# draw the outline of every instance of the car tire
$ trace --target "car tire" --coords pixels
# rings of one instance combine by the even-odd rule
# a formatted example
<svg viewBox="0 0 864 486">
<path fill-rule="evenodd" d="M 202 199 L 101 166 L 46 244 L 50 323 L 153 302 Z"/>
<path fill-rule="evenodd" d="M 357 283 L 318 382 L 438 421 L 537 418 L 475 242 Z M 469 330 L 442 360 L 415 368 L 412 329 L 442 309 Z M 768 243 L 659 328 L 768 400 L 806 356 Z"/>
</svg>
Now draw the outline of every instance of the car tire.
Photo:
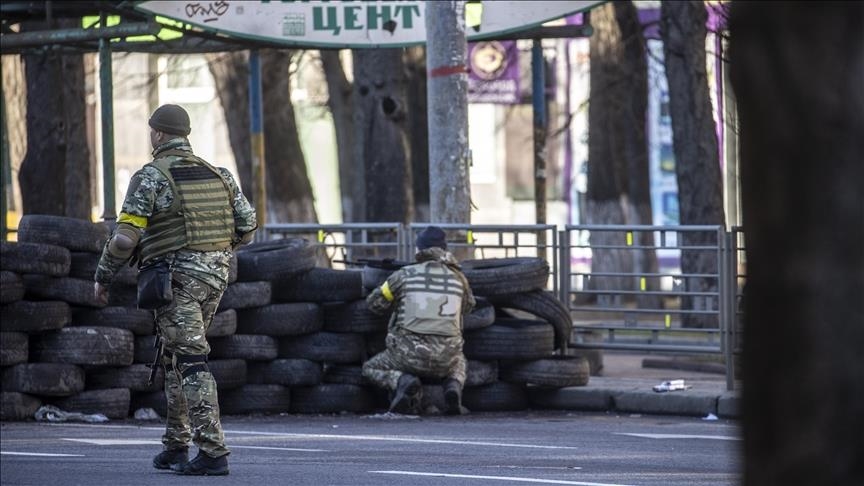
<svg viewBox="0 0 864 486">
<path fill-rule="evenodd" d="M 541 321 L 514 319 L 498 319 L 493 325 L 485 328 L 465 333 L 464 353 L 469 359 L 488 360 L 506 359 L 517 360 L 539 359 L 554 354 L 554 332 L 551 324 Z"/>
<path fill-rule="evenodd" d="M 66 302 L 58 301 L 49 301 L 37 302 L 23 300 L 0 307 L 0 331 L 15 331 L 29 333 L 57 330 L 62 328 L 71 322 L 71 311 L 69 306 Z"/>
<path fill-rule="evenodd" d="M 248 362 L 248 383 L 253 384 L 277 384 L 292 387 L 318 385 L 322 379 L 322 367 L 320 363 L 305 359 L 276 359 L 268 362 Z"/>
<path fill-rule="evenodd" d="M 126 388 L 115 388 L 111 389 L 91 390 L 84 391 L 72 396 L 54 401 L 54 405 L 63 410 L 69 412 L 78 412 L 86 414 L 93 414 L 100 413 L 111 419 L 124 419 L 129 416 L 131 397 L 130 390 Z"/>
<path fill-rule="evenodd" d="M 360 362 L 363 358 L 363 352 L 365 348 L 365 341 L 362 335 L 354 333 L 341 333 L 320 332 L 301 336 L 281 338 L 279 344 L 279 358 L 307 359 L 320 362 L 345 364 Z"/>
<path fill-rule="evenodd" d="M 27 214 L 22 217 L 17 227 L 17 239 L 21 242 L 26 242 L 58 245 L 73 251 L 83 251 L 96 253 L 101 252 L 110 235 L 110 229 L 103 223 L 93 223 L 87 220 L 53 215 L 47 215 Z"/>
<path fill-rule="evenodd" d="M 61 246 L 44 244 L 1 241 L 0 246 L 0 261 L 2 261 L 2 269 L 20 274 L 35 274 L 59 277 L 69 275 L 71 264 L 71 254 L 69 250 Z"/>
<path fill-rule="evenodd" d="M 22 278 L 14 272 L 4 270 L 0 272 L 0 304 L 10 304 L 22 300 L 25 292 L 25 288 Z"/>
<path fill-rule="evenodd" d="M 31 342 L 31 361 L 36 362 L 65 363 L 83 365 L 119 366 L 127 366 L 133 363 L 134 351 L 134 336 L 129 330 L 115 328 L 87 326 L 89 327 L 70 327 L 32 337 Z"/>
<path fill-rule="evenodd" d="M 251 385 L 247 385 L 219 394 L 219 404 L 221 413 L 227 415 L 250 414 L 285 413 L 291 410 L 291 392 L 289 388 L 281 385 L 270 384 L 262 385 Z"/>
<path fill-rule="evenodd" d="M 278 341 L 274 338 L 269 336 L 261 335 L 233 334 L 229 336 L 214 338 L 210 340 L 211 351 L 210 357 L 216 359 L 242 359 L 254 361 L 268 361 L 277 358 L 279 348 Z"/>
<path fill-rule="evenodd" d="M 34 395 L 56 397 L 69 396 L 83 391 L 85 386 L 85 372 L 81 367 L 69 364 L 51 363 L 28 363 L 14 366 L 4 370 L 2 376 L 2 387 L 4 391 L 12 391 Z"/>
<path fill-rule="evenodd" d="M 544 359 L 531 361 L 502 363 L 499 372 L 502 381 L 560 388 L 574 386 L 584 386 L 588 384 L 590 373 L 588 361 L 581 357 L 561 357 L 552 359 Z"/>
<path fill-rule="evenodd" d="M 356 385 L 342 384 L 322 384 L 309 387 L 297 387 L 292 389 L 292 398 L 291 409 L 292 413 L 315 414 L 327 414 L 347 412 L 360 413 L 368 413 L 375 409 L 375 398 L 368 388 Z"/>
<path fill-rule="evenodd" d="M 461 266 L 474 294 L 487 297 L 492 296 L 525 292 L 546 288 L 549 275 L 549 267 L 546 261 L 540 258 L 518 257 L 520 258 L 505 258 L 463 261 Z"/>
<path fill-rule="evenodd" d="M 241 334 L 259 334 L 277 337 L 307 334 L 321 330 L 322 324 L 322 313 L 319 305 L 312 303 L 290 303 L 286 304 L 274 304 L 238 311 L 237 320 L 237 332 Z"/>
</svg>

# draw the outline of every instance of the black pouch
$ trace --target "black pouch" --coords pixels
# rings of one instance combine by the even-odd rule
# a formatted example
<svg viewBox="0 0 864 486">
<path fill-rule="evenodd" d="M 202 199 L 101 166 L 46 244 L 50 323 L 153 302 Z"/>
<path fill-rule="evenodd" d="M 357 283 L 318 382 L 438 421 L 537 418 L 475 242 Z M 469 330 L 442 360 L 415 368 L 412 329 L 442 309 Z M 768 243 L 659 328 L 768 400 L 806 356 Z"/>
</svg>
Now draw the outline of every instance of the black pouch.
<svg viewBox="0 0 864 486">
<path fill-rule="evenodd" d="M 171 277 L 171 272 L 167 262 L 162 261 L 147 266 L 140 269 L 138 277 L 137 296 L 138 308 L 151 310 L 160 308 L 170 304 L 173 300 Z"/>
</svg>

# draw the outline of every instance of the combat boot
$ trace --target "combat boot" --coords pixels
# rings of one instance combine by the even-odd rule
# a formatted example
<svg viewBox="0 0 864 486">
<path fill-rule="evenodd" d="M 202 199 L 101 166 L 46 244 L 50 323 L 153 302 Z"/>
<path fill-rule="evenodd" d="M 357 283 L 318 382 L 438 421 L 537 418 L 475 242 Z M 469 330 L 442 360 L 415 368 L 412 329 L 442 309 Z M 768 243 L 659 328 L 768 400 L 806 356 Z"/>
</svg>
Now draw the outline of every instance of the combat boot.
<svg viewBox="0 0 864 486">
<path fill-rule="evenodd" d="M 416 377 L 408 373 L 404 373 L 399 379 L 398 384 L 389 408 L 389 412 L 404 413 L 410 413 L 412 399 L 422 390 L 422 386 L 420 380 Z"/>
<path fill-rule="evenodd" d="M 155 456 L 153 460 L 153 466 L 158 469 L 172 469 L 184 465 L 188 462 L 188 448 L 185 447 L 175 449 L 165 450 Z"/>
<path fill-rule="evenodd" d="M 211 457 L 199 451 L 197 456 L 191 461 L 180 467 L 175 469 L 175 472 L 182 475 L 208 475 L 213 476 L 229 474 L 227 454 L 216 458 Z"/>
<path fill-rule="evenodd" d="M 446 380 L 443 385 L 446 408 L 446 413 L 450 415 L 457 415 L 464 414 L 468 412 L 461 404 L 462 392 L 462 385 L 455 379 L 451 378 Z"/>
</svg>

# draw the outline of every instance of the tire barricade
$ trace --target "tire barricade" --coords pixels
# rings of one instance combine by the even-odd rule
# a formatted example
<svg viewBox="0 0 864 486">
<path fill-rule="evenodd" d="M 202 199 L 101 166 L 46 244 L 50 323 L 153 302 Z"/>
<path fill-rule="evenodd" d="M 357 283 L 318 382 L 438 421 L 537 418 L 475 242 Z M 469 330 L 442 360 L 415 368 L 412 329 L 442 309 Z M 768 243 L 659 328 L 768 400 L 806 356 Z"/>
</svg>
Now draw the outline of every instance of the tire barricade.
<svg viewBox="0 0 864 486">
<path fill-rule="evenodd" d="M 19 227 L 18 242 L 3 242 L 0 278 L 0 376 L 2 380 L 1 420 L 27 420 L 45 403 L 73 412 L 102 413 L 111 418 L 127 418 L 139 408 L 150 407 L 165 416 L 164 373 L 160 370 L 153 385 L 148 386 L 149 364 L 155 354 L 151 312 L 136 309 L 135 269 L 123 268 L 111 288 L 108 306 L 102 307 L 92 299 L 92 275 L 110 230 L 103 224 L 53 216 L 27 215 Z M 299 238 L 251 244 L 237 252 L 227 288 L 207 335 L 212 348 L 209 365 L 218 385 L 221 411 L 224 415 L 258 413 L 370 413 L 387 410 L 387 393 L 366 382 L 361 372 L 363 362 L 383 349 L 388 317 L 374 315 L 366 308 L 363 289 L 372 287 L 362 269 L 336 270 L 315 267 L 315 245 Z M 463 403 L 473 411 L 521 410 L 530 406 L 533 395 L 556 388 L 588 384 L 588 361 L 565 350 L 573 324 L 567 311 L 546 287 L 550 267 L 539 257 L 463 261 L 463 269 L 479 300 L 474 312 L 465 316 L 465 348 L 469 368 Z M 424 379 L 424 405 L 428 414 L 444 408 L 440 382 Z"/>
</svg>

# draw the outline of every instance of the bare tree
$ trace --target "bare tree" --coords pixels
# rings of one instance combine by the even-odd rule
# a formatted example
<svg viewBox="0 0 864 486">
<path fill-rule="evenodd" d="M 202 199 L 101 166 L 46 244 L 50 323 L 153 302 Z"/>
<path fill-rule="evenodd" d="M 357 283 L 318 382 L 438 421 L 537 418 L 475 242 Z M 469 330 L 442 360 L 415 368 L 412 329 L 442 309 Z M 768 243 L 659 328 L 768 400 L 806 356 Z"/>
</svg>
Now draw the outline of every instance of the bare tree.
<svg viewBox="0 0 864 486">
<path fill-rule="evenodd" d="M 380 94 L 366 100 L 355 101 L 355 96 L 366 97 L 347 79 L 339 51 L 321 50 L 321 59 L 328 86 L 328 106 L 333 116 L 339 159 L 340 189 L 344 221 L 372 220 L 367 216 L 367 204 L 382 204 L 386 207 L 392 205 L 392 201 L 383 199 L 374 201 L 367 198 L 367 177 L 378 178 L 378 182 L 370 181 L 371 186 L 386 181 L 400 188 L 397 197 L 406 200 L 410 197 L 411 205 L 408 213 L 397 215 L 399 221 L 406 217 L 410 220 L 426 221 L 429 217 L 428 137 L 427 129 L 425 49 L 421 47 L 404 49 L 401 73 L 398 77 L 396 93 L 403 103 L 395 119 L 390 115 L 385 115 L 380 122 L 393 125 L 399 129 L 389 134 L 403 133 L 405 151 L 403 159 L 411 164 L 403 170 L 367 172 L 366 162 L 355 159 L 359 150 L 366 151 L 356 144 L 358 129 L 354 125 L 359 122 L 367 123 L 382 116 L 383 105 L 379 104 L 383 99 Z M 393 141 L 382 140 L 383 144 L 393 150 Z M 368 128 L 361 130 L 362 138 L 367 138 Z M 385 209 L 374 209 L 370 212 L 381 214 Z M 360 79 L 367 85 L 376 81 Z M 341 51 L 343 55 L 359 51 Z M 394 57 L 389 61 L 398 64 Z M 363 113 L 356 111 L 362 106 Z M 376 68 L 367 62 L 367 67 Z M 404 194 L 401 188 L 404 183 Z"/>
<path fill-rule="evenodd" d="M 411 164 L 405 127 L 407 107 L 405 97 L 406 74 L 402 57 L 402 49 L 370 49 L 353 51 L 354 87 L 354 160 L 363 164 L 365 174 L 366 220 L 376 222 L 393 221 L 407 223 L 412 219 L 413 207 L 411 188 Z"/>
<path fill-rule="evenodd" d="M 92 186 L 90 176 L 90 152 L 87 142 L 85 118 L 84 73 L 83 55 L 65 54 L 61 55 L 55 51 L 44 50 L 25 55 L 24 59 L 27 90 L 27 150 L 19 172 L 19 181 L 22 197 L 23 213 L 59 215 L 90 220 L 91 214 Z M 43 30 L 46 25 L 42 22 L 29 22 L 22 25 L 22 31 Z M 76 23 L 72 20 L 64 19 L 56 22 L 58 27 L 72 27 Z"/>
<path fill-rule="evenodd" d="M 604 5 L 593 10 L 591 20 L 594 33 L 590 40 L 591 72 L 589 115 L 589 150 L 586 218 L 589 224 L 623 224 L 638 225 L 651 223 L 651 209 L 648 176 L 648 157 L 645 128 L 647 105 L 647 62 L 644 42 L 635 6 L 630 2 L 617 2 Z M 654 273 L 658 270 L 654 251 L 627 251 L 611 249 L 592 250 L 592 272 L 639 273 Z M 595 277 L 590 285 L 595 289 L 635 289 L 636 280 L 614 277 Z M 625 236 L 619 232 L 596 231 L 591 234 L 592 246 L 625 245 Z M 654 242 L 652 233 L 641 233 L 636 240 L 640 246 L 651 246 Z M 657 299 L 643 299 L 642 305 L 654 307 L 659 306 Z M 650 289 L 656 289 L 659 284 L 649 279 Z"/>
<path fill-rule="evenodd" d="M 250 201 L 254 200 L 250 130 L 249 99 L 248 84 L 249 74 L 247 50 L 206 55 L 208 66 L 213 77 L 217 93 L 225 115 L 225 121 L 228 129 L 229 141 L 234 155 L 242 190 Z"/>
<path fill-rule="evenodd" d="M 414 207 L 414 221 L 423 222 L 430 221 L 429 147 L 428 130 L 427 87 L 426 54 L 425 47 L 420 46 L 405 48 L 404 60 L 407 78 L 407 117 L 406 124 L 409 143 L 412 175 L 412 188 Z"/>
<path fill-rule="evenodd" d="M 661 2 L 661 32 L 663 41 L 665 68 L 668 85 L 681 225 L 725 225 L 718 145 L 708 85 L 705 47 L 707 14 L 704 2 L 700 1 Z M 718 274 L 717 252 L 684 249 L 680 259 L 683 274 Z M 680 244 L 685 247 L 717 245 L 716 235 L 708 232 L 682 233 Z M 683 279 L 687 292 L 716 292 L 719 284 L 715 278 L 691 277 Z M 718 304 L 713 298 L 693 297 L 684 299 L 681 307 L 695 310 L 716 310 Z M 682 319 L 684 327 L 715 327 L 719 324 L 713 317 L 685 314 Z"/>
<path fill-rule="evenodd" d="M 3 55 L 2 60 L 2 73 L 4 104 L 6 116 L 7 139 L 12 179 L 15 179 L 20 170 L 20 166 L 26 152 L 26 87 L 23 69 L 23 58 L 19 55 Z M 21 206 L 20 190 L 13 193 L 13 186 L 10 180 L 3 180 L 7 186 L 8 208 L 20 212 Z"/>
<path fill-rule="evenodd" d="M 621 90 L 629 92 L 629 96 L 622 93 L 618 122 L 622 136 L 622 154 L 626 171 L 625 188 L 625 219 L 628 225 L 652 225 L 652 213 L 649 176 L 649 161 L 646 128 L 648 97 L 648 74 L 646 45 L 635 4 L 628 2 L 614 2 L 616 21 L 621 33 L 623 59 L 621 77 Z M 655 250 L 632 250 L 634 270 L 635 274 L 656 274 L 659 269 Z M 653 232 L 637 232 L 636 245 L 650 248 L 655 244 Z M 639 296 L 639 305 L 648 308 L 658 308 L 662 306 L 662 300 L 654 296 Z M 659 281 L 655 278 L 645 277 L 645 290 L 656 291 L 660 288 Z M 633 283 L 638 289 L 638 276 Z"/>
<path fill-rule="evenodd" d="M 290 96 L 291 59 L 295 51 L 267 49 L 261 52 L 266 181 L 267 185 L 267 221 L 271 223 L 304 222 L 318 222 L 311 185 L 308 177 L 305 158 L 300 143 L 294 111 Z M 251 144 L 249 133 L 248 85 L 249 81 L 247 56 L 241 52 L 209 58 L 210 69 L 214 77 L 228 124 L 229 136 L 243 187 L 249 196 L 254 197 L 251 188 Z"/>
<path fill-rule="evenodd" d="M 354 159 L 354 125 L 353 120 L 352 83 L 347 79 L 340 56 L 340 51 L 334 50 L 321 50 L 320 56 L 328 90 L 328 99 L 327 104 L 333 119 L 337 149 L 343 222 L 360 222 L 365 214 L 365 184 L 364 173 Z"/>
<path fill-rule="evenodd" d="M 790 3 L 779 9 L 766 2 L 732 2 L 730 20 L 730 73 L 739 109 L 743 218 L 746 237 L 747 277 L 744 300 L 745 334 L 743 367 L 744 485 L 763 486 L 794 484 L 864 485 L 864 333 L 864 162 L 864 39 L 864 4 L 857 2 Z"/>
</svg>

